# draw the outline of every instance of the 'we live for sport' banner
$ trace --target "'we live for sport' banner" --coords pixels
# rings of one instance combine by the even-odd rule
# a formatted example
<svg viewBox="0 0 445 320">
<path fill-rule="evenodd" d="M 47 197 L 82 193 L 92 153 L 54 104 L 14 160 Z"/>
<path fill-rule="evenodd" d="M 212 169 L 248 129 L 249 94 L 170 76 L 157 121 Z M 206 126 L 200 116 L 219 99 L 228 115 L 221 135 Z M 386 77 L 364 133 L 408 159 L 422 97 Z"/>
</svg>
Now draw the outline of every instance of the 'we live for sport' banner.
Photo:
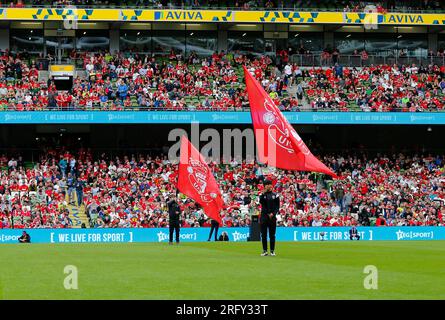
<svg viewBox="0 0 445 320">
<path fill-rule="evenodd" d="M 27 229 L 26 231 L 30 234 L 32 243 L 121 243 L 144 242 L 168 242 L 168 228 L 103 229 Z M 360 241 L 368 241 L 391 240 L 395 241 L 410 240 L 445 240 L 445 227 L 357 227 L 360 235 Z M 349 241 L 349 227 L 299 227 L 295 228 L 279 227 L 276 234 L 277 241 L 293 241 L 297 242 L 312 241 Z M 182 228 L 180 238 L 184 242 L 200 242 L 207 241 L 210 228 Z M 247 241 L 249 236 L 249 228 L 220 228 L 219 233 L 227 232 L 230 242 L 240 242 Z M 23 230 L 17 229 L 0 229 L 0 243 L 17 243 Z"/>
<path fill-rule="evenodd" d="M 185 111 L 70 111 L 25 111 L 21 112 L 11 111 L 1 111 L 0 116 L 0 124 L 148 124 L 189 124 L 194 121 L 203 124 L 252 124 L 250 112 L 241 111 L 227 112 L 218 111 L 214 112 L 204 111 L 199 112 Z M 394 125 L 436 125 L 445 124 L 445 112 L 427 112 L 423 113 L 409 112 L 284 112 L 283 114 L 290 123 L 297 124 L 342 124 L 361 125 L 366 124 L 385 125 L 389 124 Z"/>
</svg>

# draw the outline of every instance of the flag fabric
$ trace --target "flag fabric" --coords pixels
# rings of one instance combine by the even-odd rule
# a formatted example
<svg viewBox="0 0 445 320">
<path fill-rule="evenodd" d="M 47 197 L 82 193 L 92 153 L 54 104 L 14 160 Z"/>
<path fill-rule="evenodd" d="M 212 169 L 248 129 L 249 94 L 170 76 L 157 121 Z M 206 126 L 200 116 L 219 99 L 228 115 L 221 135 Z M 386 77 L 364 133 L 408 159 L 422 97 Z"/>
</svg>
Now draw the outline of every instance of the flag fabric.
<svg viewBox="0 0 445 320">
<path fill-rule="evenodd" d="M 190 142 L 184 135 L 181 139 L 180 158 L 177 187 L 179 191 L 191 198 L 201 205 L 206 215 L 212 219 L 217 221 L 221 224 L 220 212 L 223 208 L 224 204 L 219 187 L 210 168 L 206 163 L 204 158 L 200 153 Z"/>
<path fill-rule="evenodd" d="M 251 74 L 248 69 L 244 66 L 245 79 L 249 99 L 252 121 L 254 127 L 259 160 L 263 163 L 278 168 L 290 170 L 319 172 L 324 173 L 336 178 L 336 174 L 314 156 L 297 133 L 274 103 L 270 96 L 268 95 L 260 84 Z"/>
</svg>

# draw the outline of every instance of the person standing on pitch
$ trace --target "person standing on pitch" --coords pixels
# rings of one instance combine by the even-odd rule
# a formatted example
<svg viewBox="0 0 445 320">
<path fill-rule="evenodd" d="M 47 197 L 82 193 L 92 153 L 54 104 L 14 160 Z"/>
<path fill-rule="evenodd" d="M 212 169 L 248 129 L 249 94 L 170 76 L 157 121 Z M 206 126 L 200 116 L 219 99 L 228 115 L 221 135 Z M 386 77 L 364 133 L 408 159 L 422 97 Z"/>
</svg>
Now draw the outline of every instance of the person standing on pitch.
<svg viewBox="0 0 445 320">
<path fill-rule="evenodd" d="M 280 201 L 278 195 L 272 191 L 273 187 L 271 181 L 265 179 L 264 184 L 265 192 L 260 196 L 261 212 L 260 221 L 263 252 L 261 256 L 268 256 L 267 245 L 267 235 L 269 231 L 270 245 L 270 252 L 271 256 L 275 256 L 275 240 L 276 226 L 277 222 L 276 215 L 279 211 L 280 205 Z"/>
<path fill-rule="evenodd" d="M 170 198 L 172 199 L 168 199 L 167 205 L 169 214 L 169 244 L 171 245 L 173 242 L 173 235 L 175 232 L 175 236 L 176 244 L 179 244 L 180 238 L 179 240 L 180 228 L 180 207 L 175 197 Z"/>
<path fill-rule="evenodd" d="M 214 238 L 216 242 L 218 238 L 218 236 L 217 238 L 219 227 L 219 222 L 215 220 L 212 219 L 211 222 L 211 227 L 209 236 L 208 241 L 210 241 L 213 233 L 215 230 Z"/>
</svg>

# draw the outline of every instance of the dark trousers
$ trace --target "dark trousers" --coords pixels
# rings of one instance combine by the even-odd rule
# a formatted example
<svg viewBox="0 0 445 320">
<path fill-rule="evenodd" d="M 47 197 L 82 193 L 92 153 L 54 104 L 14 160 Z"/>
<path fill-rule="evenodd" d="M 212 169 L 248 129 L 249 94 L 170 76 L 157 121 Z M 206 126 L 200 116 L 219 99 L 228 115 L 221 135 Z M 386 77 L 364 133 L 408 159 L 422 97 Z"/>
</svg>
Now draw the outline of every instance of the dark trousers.
<svg viewBox="0 0 445 320">
<path fill-rule="evenodd" d="M 217 240 L 217 236 L 219 228 L 219 224 L 213 224 L 212 222 L 210 232 L 208 239 L 210 240 L 214 231 L 215 231 L 214 238 L 216 242 Z"/>
<path fill-rule="evenodd" d="M 270 243 L 270 247 L 271 251 L 274 251 L 275 247 L 276 222 L 276 218 L 271 219 L 268 217 L 262 216 L 260 221 L 261 227 L 261 235 L 262 241 L 263 251 L 267 251 L 268 243 L 267 245 L 267 241 L 268 231 L 269 233 Z"/>
<path fill-rule="evenodd" d="M 77 190 L 76 192 L 77 194 L 78 206 L 81 206 L 83 199 L 83 191 L 81 191 Z"/>
<path fill-rule="evenodd" d="M 170 222 L 169 227 L 169 242 L 173 242 L 173 235 L 175 231 L 175 239 L 178 244 L 180 240 L 179 239 L 180 226 L 178 221 L 174 221 L 176 222 Z"/>
</svg>

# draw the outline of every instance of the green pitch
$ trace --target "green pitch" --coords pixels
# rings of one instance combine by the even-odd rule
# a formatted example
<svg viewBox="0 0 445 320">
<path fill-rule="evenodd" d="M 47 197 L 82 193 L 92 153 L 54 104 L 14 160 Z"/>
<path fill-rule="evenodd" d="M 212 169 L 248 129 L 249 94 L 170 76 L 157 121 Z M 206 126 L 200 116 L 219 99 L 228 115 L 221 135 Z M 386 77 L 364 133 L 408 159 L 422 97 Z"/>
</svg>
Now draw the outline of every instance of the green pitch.
<svg viewBox="0 0 445 320">
<path fill-rule="evenodd" d="M 179 246 L 169 246 L 165 244 L 126 244 L 0 245 L 0 299 L 445 299 L 445 241 L 408 241 L 403 242 L 339 242 L 277 243 L 277 257 L 260 257 L 260 243 L 184 243 Z M 75 265 L 78 271 L 78 290 L 68 290 L 64 289 L 64 269 L 66 265 Z M 366 290 L 363 284 L 366 276 L 363 272 L 366 265 L 375 265 L 378 271 L 378 290 Z"/>
</svg>

